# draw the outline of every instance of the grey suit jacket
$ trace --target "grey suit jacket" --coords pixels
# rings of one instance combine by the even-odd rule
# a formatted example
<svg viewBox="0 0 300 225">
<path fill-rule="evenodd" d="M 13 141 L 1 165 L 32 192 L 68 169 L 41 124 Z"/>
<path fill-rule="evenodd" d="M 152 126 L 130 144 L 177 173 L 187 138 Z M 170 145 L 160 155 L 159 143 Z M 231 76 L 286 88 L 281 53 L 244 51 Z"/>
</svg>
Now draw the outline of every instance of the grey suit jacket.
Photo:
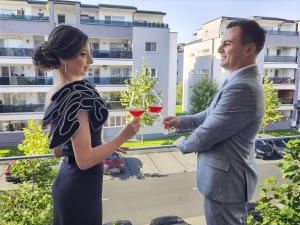
<svg viewBox="0 0 300 225">
<path fill-rule="evenodd" d="M 253 66 L 241 71 L 232 78 L 216 95 L 208 109 L 195 115 L 179 117 L 181 121 L 178 131 L 183 131 L 191 129 L 195 129 L 193 133 L 186 139 L 178 143 L 179 149 L 184 153 L 189 153 L 194 152 L 198 153 L 197 158 L 197 181 L 198 187 L 201 193 L 208 198 L 221 202 L 234 203 L 249 201 L 252 197 L 256 188 L 257 178 L 256 166 L 254 157 L 255 139 L 257 133 L 260 129 L 264 114 L 265 108 L 265 102 L 264 93 L 261 80 L 258 74 L 257 67 Z"/>
</svg>

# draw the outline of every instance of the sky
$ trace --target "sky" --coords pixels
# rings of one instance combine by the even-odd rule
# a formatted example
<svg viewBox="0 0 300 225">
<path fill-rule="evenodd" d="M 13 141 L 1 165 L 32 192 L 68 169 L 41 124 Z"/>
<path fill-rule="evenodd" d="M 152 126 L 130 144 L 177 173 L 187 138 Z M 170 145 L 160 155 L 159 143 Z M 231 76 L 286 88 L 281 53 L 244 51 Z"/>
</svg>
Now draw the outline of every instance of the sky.
<svg viewBox="0 0 300 225">
<path fill-rule="evenodd" d="M 237 17 L 263 16 L 272 17 L 276 17 L 294 20 L 300 20 L 300 0 L 73 0 L 75 1 L 79 1 L 84 4 L 98 5 L 99 3 L 103 4 L 124 5 L 137 7 L 140 10 L 161 11 L 168 14 L 164 17 L 164 23 L 170 24 L 169 25 L 171 32 L 178 32 L 178 42 L 188 43 L 196 39 L 193 34 L 201 27 L 203 23 L 213 20 L 222 16 Z"/>
</svg>

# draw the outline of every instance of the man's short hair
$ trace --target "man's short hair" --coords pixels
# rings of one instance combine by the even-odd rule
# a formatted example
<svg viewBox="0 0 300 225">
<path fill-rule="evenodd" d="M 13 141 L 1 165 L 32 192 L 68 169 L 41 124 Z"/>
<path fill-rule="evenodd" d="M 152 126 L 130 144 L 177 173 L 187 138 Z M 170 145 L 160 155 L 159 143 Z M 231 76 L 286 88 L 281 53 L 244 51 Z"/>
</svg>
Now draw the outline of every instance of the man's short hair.
<svg viewBox="0 0 300 225">
<path fill-rule="evenodd" d="M 235 27 L 239 27 L 241 32 L 240 40 L 242 45 L 248 44 L 250 43 L 254 43 L 256 47 L 256 52 L 257 54 L 261 51 L 264 46 L 265 40 L 265 30 L 256 22 L 252 20 L 248 20 L 246 19 L 244 20 L 236 20 L 231 22 L 227 25 L 227 29 Z"/>
</svg>

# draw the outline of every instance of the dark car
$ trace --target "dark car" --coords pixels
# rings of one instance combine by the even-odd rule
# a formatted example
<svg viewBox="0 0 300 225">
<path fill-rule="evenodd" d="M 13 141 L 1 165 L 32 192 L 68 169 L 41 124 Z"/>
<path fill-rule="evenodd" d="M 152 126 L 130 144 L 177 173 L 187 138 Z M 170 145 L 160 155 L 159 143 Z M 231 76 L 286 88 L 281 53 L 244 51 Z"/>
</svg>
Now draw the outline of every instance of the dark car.
<svg viewBox="0 0 300 225">
<path fill-rule="evenodd" d="M 247 209 L 248 215 L 252 215 L 254 220 L 257 222 L 262 223 L 263 221 L 262 216 L 261 218 L 261 213 L 256 209 L 256 205 L 258 204 L 251 202 L 250 201 L 247 205 Z"/>
<path fill-rule="evenodd" d="M 112 175 L 117 174 L 124 172 L 126 167 L 125 165 L 125 161 L 118 152 L 114 152 L 104 160 L 103 161 L 104 174 L 108 175 Z"/>
<path fill-rule="evenodd" d="M 5 178 L 7 182 L 20 183 L 20 180 L 13 177 L 12 178 L 11 171 L 11 165 L 15 164 L 16 162 L 16 160 L 10 160 L 8 165 L 4 173 Z"/>
<path fill-rule="evenodd" d="M 287 147 L 286 142 L 285 142 L 281 139 L 269 139 L 271 140 L 266 140 L 266 142 L 270 145 L 271 145 L 274 150 L 274 154 L 279 157 L 282 158 L 285 154 L 285 150 Z"/>
<path fill-rule="evenodd" d="M 150 225 L 176 225 L 174 224 L 179 225 L 191 225 L 187 223 L 183 220 L 183 219 L 177 216 L 162 216 L 164 217 L 159 217 L 152 220 L 151 221 Z"/>
<path fill-rule="evenodd" d="M 271 158 L 274 156 L 274 151 L 272 147 L 264 141 L 262 140 L 257 140 L 255 143 L 255 157 L 258 158 L 264 159 Z"/>
<path fill-rule="evenodd" d="M 116 220 L 118 221 L 109 222 L 102 225 L 132 225 L 132 223 L 130 221 L 126 220 Z"/>
</svg>

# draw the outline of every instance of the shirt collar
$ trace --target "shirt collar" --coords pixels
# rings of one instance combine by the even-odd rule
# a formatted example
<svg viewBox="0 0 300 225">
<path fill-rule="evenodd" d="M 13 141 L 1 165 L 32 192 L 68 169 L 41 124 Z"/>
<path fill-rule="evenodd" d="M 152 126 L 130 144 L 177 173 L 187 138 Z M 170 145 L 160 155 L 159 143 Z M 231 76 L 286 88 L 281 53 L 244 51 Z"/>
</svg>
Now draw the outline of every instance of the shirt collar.
<svg viewBox="0 0 300 225">
<path fill-rule="evenodd" d="M 252 64 L 247 66 L 246 66 L 234 71 L 231 73 L 229 75 L 227 79 L 228 79 L 228 82 L 237 74 L 242 71 L 254 66 L 256 66 L 256 64 Z"/>
</svg>

